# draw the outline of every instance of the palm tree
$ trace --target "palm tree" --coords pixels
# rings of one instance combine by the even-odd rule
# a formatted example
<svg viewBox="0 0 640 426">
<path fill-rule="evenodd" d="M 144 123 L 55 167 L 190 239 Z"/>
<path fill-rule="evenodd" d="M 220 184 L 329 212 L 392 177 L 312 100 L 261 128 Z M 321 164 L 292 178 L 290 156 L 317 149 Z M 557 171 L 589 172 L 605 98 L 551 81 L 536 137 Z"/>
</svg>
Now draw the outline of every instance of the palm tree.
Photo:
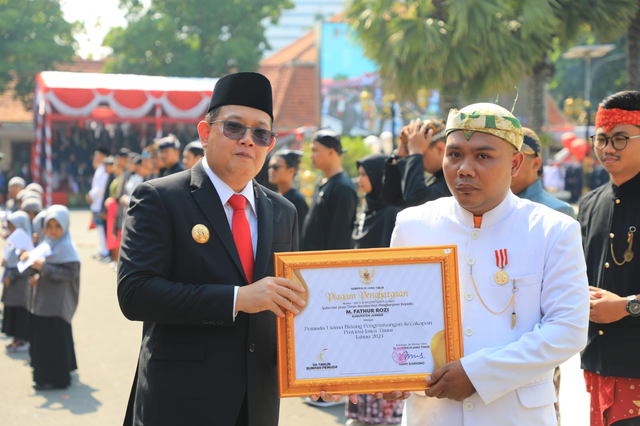
<svg viewBox="0 0 640 426">
<path fill-rule="evenodd" d="M 640 11 L 638 11 L 628 24 L 627 35 L 627 90 L 640 90 Z M 634 1 L 633 3 L 638 3 Z"/>
<path fill-rule="evenodd" d="M 638 7 L 638 1 L 620 0 L 540 0 L 540 3 L 546 2 L 551 8 L 556 19 L 550 20 L 548 24 L 552 31 L 547 33 L 549 38 L 545 44 L 550 47 L 540 55 L 531 69 L 531 76 L 529 88 L 530 103 L 530 127 L 538 133 L 542 131 L 545 123 L 545 104 L 548 80 L 553 76 L 555 68 L 550 58 L 552 47 L 563 50 L 575 43 L 581 32 L 587 30 L 592 32 L 604 40 L 612 40 L 620 36 L 625 31 L 627 23 L 634 15 Z M 638 44 L 634 53 L 639 60 L 637 48 L 640 48 L 640 32 L 639 32 Z M 630 45 L 629 56 L 633 53 Z M 633 69 L 636 73 L 640 71 Z"/>
<path fill-rule="evenodd" d="M 367 56 L 373 59 L 378 65 L 387 85 L 410 100 L 423 87 L 440 89 L 440 109 L 445 113 L 452 107 L 460 107 L 460 98 L 495 94 L 498 90 L 509 90 L 527 74 L 534 63 L 551 45 L 550 30 L 558 24 L 550 1 L 526 0 L 420 0 L 403 3 L 393 0 L 353 0 L 346 15 Z"/>
</svg>

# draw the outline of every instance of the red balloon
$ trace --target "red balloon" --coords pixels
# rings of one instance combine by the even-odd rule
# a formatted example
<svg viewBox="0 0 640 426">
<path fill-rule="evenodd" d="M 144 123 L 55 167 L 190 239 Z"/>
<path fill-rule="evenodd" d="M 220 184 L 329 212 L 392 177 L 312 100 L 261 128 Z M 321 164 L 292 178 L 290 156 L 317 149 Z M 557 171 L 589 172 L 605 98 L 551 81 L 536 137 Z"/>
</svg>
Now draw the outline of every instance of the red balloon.
<svg viewBox="0 0 640 426">
<path fill-rule="evenodd" d="M 564 132 L 561 137 L 562 145 L 566 148 L 570 149 L 572 142 L 576 140 L 577 138 L 575 134 L 571 132 Z"/>
<path fill-rule="evenodd" d="M 570 148 L 569 148 L 571 152 L 575 157 L 580 162 L 586 155 L 589 149 L 589 145 L 585 140 L 581 139 L 575 139 L 571 144 Z"/>
</svg>

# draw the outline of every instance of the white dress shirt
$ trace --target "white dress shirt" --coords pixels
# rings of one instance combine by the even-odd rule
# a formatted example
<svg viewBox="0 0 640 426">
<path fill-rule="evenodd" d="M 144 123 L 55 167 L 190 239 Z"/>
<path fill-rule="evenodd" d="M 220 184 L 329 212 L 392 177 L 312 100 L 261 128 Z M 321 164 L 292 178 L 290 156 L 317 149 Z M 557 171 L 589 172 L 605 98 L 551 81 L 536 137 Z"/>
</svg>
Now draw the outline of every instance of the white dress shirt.
<svg viewBox="0 0 640 426">
<path fill-rule="evenodd" d="M 414 395 L 406 402 L 402 425 L 466 425 L 481 426 L 508 425 L 529 426 L 556 425 L 554 384 L 552 380 L 554 368 L 581 350 L 586 344 L 589 309 L 589 294 L 579 224 L 571 218 L 542 205 L 518 198 L 510 192 L 502 203 L 483 215 L 481 228 L 474 228 L 473 215 L 461 207 L 452 196 L 401 211 L 398 215 L 390 247 L 457 245 L 463 346 L 464 354 L 460 363 L 477 392 L 462 402 L 425 397 L 423 392 Z M 498 285 L 493 278 L 497 270 L 495 250 L 508 249 L 508 263 L 504 269 L 510 276 L 508 285 Z M 511 308 L 499 315 L 492 314 L 480 302 L 478 292 L 488 306 L 496 312 L 506 307 L 512 295 L 512 279 L 516 282 L 516 325 L 511 329 Z M 478 289 L 476 293 L 470 278 L 471 271 Z"/>
<path fill-rule="evenodd" d="M 102 209 L 104 197 L 105 186 L 109 176 L 106 172 L 104 165 L 101 163 L 95 171 L 92 179 L 92 183 L 91 188 L 88 194 L 91 200 L 90 210 L 95 213 L 99 213 Z"/>
<path fill-rule="evenodd" d="M 253 185 L 250 181 L 241 192 L 237 193 L 227 184 L 223 181 L 212 171 L 205 157 L 202 162 L 204 169 L 215 188 L 223 205 L 224 209 L 230 227 L 233 232 L 232 220 L 234 211 L 228 201 L 235 193 L 244 196 L 247 200 L 245 208 L 245 213 L 250 227 L 254 261 L 256 254 L 258 238 L 258 220 L 256 210 L 256 204 Z M 235 319 L 236 312 L 235 308 L 239 286 L 235 286 L 234 294 L 233 313 Z M 246 277 L 250 280 L 254 277 Z"/>
</svg>

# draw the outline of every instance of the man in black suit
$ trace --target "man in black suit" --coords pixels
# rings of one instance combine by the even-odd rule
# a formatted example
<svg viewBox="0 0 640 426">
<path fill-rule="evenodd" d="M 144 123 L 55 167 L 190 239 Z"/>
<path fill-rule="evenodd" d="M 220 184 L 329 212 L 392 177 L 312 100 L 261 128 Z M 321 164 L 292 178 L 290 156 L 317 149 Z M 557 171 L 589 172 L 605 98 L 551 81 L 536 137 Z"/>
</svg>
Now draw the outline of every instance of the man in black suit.
<svg viewBox="0 0 640 426">
<path fill-rule="evenodd" d="M 274 270 L 273 253 L 298 250 L 298 227 L 295 207 L 279 195 L 257 184 L 253 179 L 263 165 L 267 153 L 274 145 L 271 86 L 266 77 L 256 73 L 236 73 L 217 81 L 205 120 L 197 125 L 206 156 L 190 170 L 140 184 L 133 193 L 123 235 L 118 278 L 118 295 L 122 313 L 131 320 L 144 321 L 142 342 L 137 371 L 124 425 L 230 425 L 278 425 L 279 404 L 276 359 L 276 315 L 283 316 L 285 310 L 295 312 L 305 303 L 291 290 L 304 291 L 288 279 L 272 277 Z M 247 205 L 239 207 L 235 202 L 244 196 Z"/>
</svg>

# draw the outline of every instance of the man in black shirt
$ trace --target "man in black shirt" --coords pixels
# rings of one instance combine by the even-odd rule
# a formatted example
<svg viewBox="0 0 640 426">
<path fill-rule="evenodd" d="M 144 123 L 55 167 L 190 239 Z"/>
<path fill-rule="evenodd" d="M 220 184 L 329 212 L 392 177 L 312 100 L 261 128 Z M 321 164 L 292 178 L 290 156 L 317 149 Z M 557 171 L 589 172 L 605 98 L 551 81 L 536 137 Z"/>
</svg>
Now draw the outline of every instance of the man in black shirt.
<svg viewBox="0 0 640 426">
<path fill-rule="evenodd" d="M 639 409 L 634 402 L 640 400 L 640 364 L 637 357 L 640 352 L 640 303 L 638 299 L 640 291 L 640 260 L 638 244 L 634 244 L 634 234 L 640 226 L 640 92 L 626 91 L 609 96 L 600 104 L 596 118 L 596 135 L 592 137 L 596 155 L 610 176 L 610 182 L 585 195 L 580 203 L 578 219 L 581 225 L 591 296 L 591 305 L 588 343 L 582 354 L 582 367 L 585 371 L 585 380 L 591 395 L 591 424 L 640 425 Z"/>
<path fill-rule="evenodd" d="M 385 174 L 382 191 L 382 200 L 387 204 L 402 208 L 420 205 L 439 198 L 451 195 L 444 178 L 442 170 L 442 166 L 445 148 L 445 123 L 441 120 L 423 121 L 416 119 L 403 129 L 401 137 L 402 142 L 398 148 L 397 153 L 386 161 L 385 168 Z M 425 180 L 425 171 L 432 175 Z"/>
<path fill-rule="evenodd" d="M 184 166 L 181 160 L 180 142 L 175 135 L 169 133 L 169 135 L 157 141 L 159 149 L 159 155 L 165 169 L 162 173 L 162 178 L 184 170 Z"/>
<path fill-rule="evenodd" d="M 312 205 L 306 217 L 302 232 L 301 249 L 305 251 L 316 250 L 347 249 L 351 248 L 351 235 L 357 203 L 357 192 L 355 187 L 348 176 L 344 173 L 341 162 L 341 155 L 343 151 L 339 135 L 329 129 L 324 129 L 317 132 L 312 143 L 312 153 L 311 158 L 314 167 L 321 170 L 325 176 L 313 195 Z"/>
</svg>

